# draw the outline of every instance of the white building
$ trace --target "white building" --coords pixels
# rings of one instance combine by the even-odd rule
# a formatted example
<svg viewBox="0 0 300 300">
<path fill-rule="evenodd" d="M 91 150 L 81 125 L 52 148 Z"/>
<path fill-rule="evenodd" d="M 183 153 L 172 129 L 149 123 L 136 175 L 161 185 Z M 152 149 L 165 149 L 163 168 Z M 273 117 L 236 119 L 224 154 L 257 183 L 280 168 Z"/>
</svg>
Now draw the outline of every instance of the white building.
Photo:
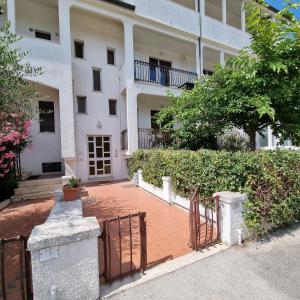
<svg viewBox="0 0 300 300">
<path fill-rule="evenodd" d="M 44 74 L 34 80 L 38 82 L 42 97 L 35 106 L 53 112 L 40 115 L 41 122 L 34 120 L 31 133 L 34 147 L 22 153 L 22 167 L 36 175 L 42 174 L 63 173 L 80 177 L 84 181 L 103 179 L 121 179 L 127 177 L 126 158 L 140 147 L 150 146 L 153 142 L 150 130 L 155 125 L 151 123 L 151 117 L 164 106 L 168 104 L 167 89 L 178 95 L 181 91 L 180 87 L 193 82 L 199 76 L 212 72 L 215 64 L 222 63 L 249 42 L 249 37 L 245 30 L 245 15 L 243 9 L 243 2 L 238 0 L 99 0 L 8 0 L 0 19 L 0 26 L 7 18 L 11 23 L 11 30 L 19 34 L 23 37 L 19 44 L 21 48 L 30 52 L 29 60 L 32 65 L 44 66 Z"/>
</svg>

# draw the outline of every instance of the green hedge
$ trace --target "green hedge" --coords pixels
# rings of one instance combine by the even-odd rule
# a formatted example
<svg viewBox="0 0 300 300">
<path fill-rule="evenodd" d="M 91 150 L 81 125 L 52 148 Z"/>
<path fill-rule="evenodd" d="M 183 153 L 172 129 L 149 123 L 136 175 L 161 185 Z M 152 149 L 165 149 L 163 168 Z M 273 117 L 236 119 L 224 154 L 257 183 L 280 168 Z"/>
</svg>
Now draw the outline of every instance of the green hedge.
<svg viewBox="0 0 300 300">
<path fill-rule="evenodd" d="M 248 193 L 249 199 L 245 205 L 244 216 L 246 224 L 252 234 L 261 235 L 270 229 L 294 223 L 300 220 L 300 152 L 289 150 L 246 152 L 232 152 L 203 150 L 195 152 L 184 150 L 166 150 L 154 149 L 150 150 L 140 150 L 134 153 L 128 162 L 130 176 L 139 169 L 143 170 L 144 180 L 157 186 L 162 186 L 162 176 L 171 176 L 175 190 L 178 194 L 187 195 L 197 186 L 203 196 L 209 196 L 218 191 L 238 191 Z"/>
</svg>

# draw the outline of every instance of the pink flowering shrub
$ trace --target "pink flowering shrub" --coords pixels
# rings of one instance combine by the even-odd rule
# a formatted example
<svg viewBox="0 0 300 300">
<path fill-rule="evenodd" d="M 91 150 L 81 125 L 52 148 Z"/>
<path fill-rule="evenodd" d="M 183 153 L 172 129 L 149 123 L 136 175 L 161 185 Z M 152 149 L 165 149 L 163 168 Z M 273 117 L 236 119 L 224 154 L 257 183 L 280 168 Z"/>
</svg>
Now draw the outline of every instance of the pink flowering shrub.
<svg viewBox="0 0 300 300">
<path fill-rule="evenodd" d="M 9 115 L 0 115 L 1 128 L 0 129 L 0 179 L 6 177 L 14 167 L 14 160 L 17 155 L 23 150 L 30 145 L 30 130 L 31 120 L 24 120 L 21 115 L 11 114 Z"/>
</svg>

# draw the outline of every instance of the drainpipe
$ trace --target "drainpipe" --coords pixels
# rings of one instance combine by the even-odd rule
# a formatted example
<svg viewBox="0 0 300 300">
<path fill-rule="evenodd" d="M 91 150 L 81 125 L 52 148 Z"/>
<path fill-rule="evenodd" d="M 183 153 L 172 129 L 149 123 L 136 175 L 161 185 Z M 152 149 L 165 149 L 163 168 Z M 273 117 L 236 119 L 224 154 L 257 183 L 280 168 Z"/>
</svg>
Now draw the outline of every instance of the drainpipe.
<svg viewBox="0 0 300 300">
<path fill-rule="evenodd" d="M 200 29 L 198 41 L 199 45 L 199 54 L 198 52 L 199 57 L 200 67 L 200 71 L 199 78 L 201 77 L 202 67 L 202 58 L 201 60 L 202 52 L 201 44 L 202 28 L 202 22 L 201 13 L 200 4 L 201 0 L 198 0 L 198 5 L 199 21 L 199 25 Z"/>
</svg>

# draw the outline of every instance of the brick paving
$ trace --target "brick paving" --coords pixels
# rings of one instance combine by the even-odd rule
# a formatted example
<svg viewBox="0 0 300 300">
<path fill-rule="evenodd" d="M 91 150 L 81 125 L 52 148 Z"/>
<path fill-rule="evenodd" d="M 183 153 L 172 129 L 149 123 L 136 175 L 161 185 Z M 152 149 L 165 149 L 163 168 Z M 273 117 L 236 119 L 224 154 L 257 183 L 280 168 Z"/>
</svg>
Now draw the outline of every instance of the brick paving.
<svg viewBox="0 0 300 300">
<path fill-rule="evenodd" d="M 183 255 L 192 251 L 188 246 L 189 240 L 189 232 L 188 213 L 180 208 L 169 205 L 156 197 L 141 189 L 136 187 L 128 181 L 103 183 L 92 186 L 86 186 L 85 188 L 89 193 L 89 197 L 83 200 L 83 204 L 84 216 L 96 216 L 100 224 L 106 219 L 136 213 L 140 211 L 146 212 L 147 234 L 148 266 L 152 266 Z M 23 235 L 29 236 L 33 227 L 44 222 L 47 218 L 54 203 L 54 199 L 42 199 L 40 200 L 32 200 L 12 204 L 0 212 L 0 238 L 8 238 Z M 129 259 L 130 253 L 129 249 L 128 228 L 128 221 L 124 220 L 121 224 L 123 237 L 122 244 L 122 258 L 123 262 L 122 266 L 123 272 L 130 269 Z M 133 243 L 133 259 L 134 267 L 139 267 L 139 252 L 137 252 L 139 242 L 138 235 L 138 226 L 137 219 L 132 221 Z M 15 272 L 15 274 L 11 274 L 7 288 L 8 293 L 19 290 L 20 287 L 19 272 Z M 117 275 L 119 268 L 118 239 L 113 239 L 112 243 L 115 249 L 112 255 L 112 269 Z M 17 253 L 12 254 L 10 250 L 10 254 L 7 258 L 11 266 L 12 260 L 17 266 L 19 258 Z M 10 294 L 10 300 L 18 299 L 14 294 Z"/>
</svg>

